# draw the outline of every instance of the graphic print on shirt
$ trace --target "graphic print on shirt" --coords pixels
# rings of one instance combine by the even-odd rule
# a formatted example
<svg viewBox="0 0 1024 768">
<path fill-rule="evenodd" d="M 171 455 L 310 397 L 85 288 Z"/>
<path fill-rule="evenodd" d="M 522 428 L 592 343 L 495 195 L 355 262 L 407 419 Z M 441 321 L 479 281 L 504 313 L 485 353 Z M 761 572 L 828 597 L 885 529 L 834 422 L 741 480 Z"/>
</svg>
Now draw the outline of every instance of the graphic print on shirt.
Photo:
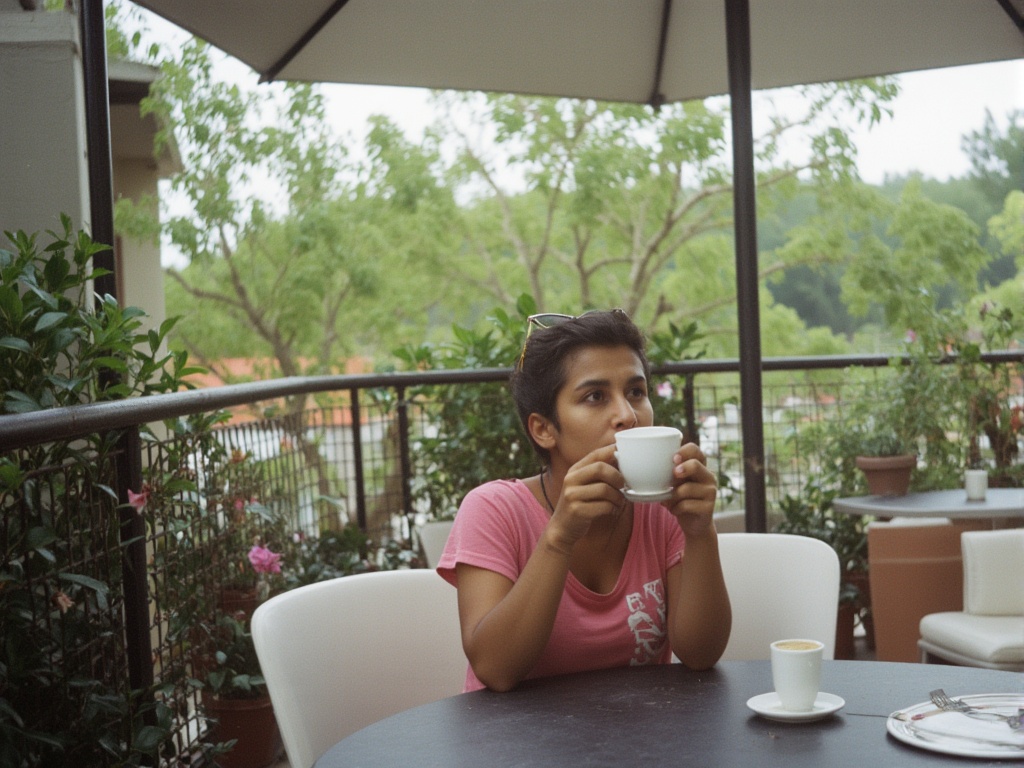
<svg viewBox="0 0 1024 768">
<path fill-rule="evenodd" d="M 628 594 L 625 599 L 629 611 L 628 624 L 635 641 L 634 654 L 630 661 L 630 666 L 639 666 L 648 664 L 660 658 L 666 639 L 665 627 L 666 613 L 663 584 L 660 578 L 644 585 L 643 591 Z"/>
</svg>

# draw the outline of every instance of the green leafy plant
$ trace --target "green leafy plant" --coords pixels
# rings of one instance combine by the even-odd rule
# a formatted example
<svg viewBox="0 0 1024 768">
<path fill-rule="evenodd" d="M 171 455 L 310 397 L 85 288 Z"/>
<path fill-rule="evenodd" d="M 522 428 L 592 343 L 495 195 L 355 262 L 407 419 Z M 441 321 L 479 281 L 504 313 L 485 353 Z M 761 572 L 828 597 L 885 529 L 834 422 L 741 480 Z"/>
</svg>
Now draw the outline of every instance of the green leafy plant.
<svg viewBox="0 0 1024 768">
<path fill-rule="evenodd" d="M 648 339 L 647 354 L 652 365 L 698 359 L 705 357 L 706 349 L 696 347 L 704 338 L 695 321 L 682 327 L 670 322 L 668 330 L 651 333 Z M 654 412 L 654 423 L 660 425 L 675 426 L 684 430 L 687 418 L 681 389 L 671 376 L 654 377 L 649 394 Z"/>
<path fill-rule="evenodd" d="M 0 458 L 0 681 L 0 765 L 150 765 L 173 752 L 171 707 L 164 699 L 163 683 L 148 690 L 130 690 L 123 666 L 107 663 L 109 655 L 119 653 L 121 563 L 103 553 L 117 553 L 123 545 L 117 524 L 93 525 L 90 521 L 117 521 L 117 501 L 108 485 L 115 434 L 96 435 L 71 443 L 57 441 L 21 449 Z M 143 312 L 106 296 L 93 300 L 88 285 L 104 271 L 91 268 L 92 258 L 105 248 L 81 232 L 73 234 L 69 217 L 61 216 L 62 233 L 49 232 L 51 243 L 41 247 L 38 235 L 5 232 L 14 250 L 0 249 L 0 413 L 9 414 L 171 391 L 187 386 L 181 378 L 198 369 L 188 367 L 186 354 L 161 351 L 173 319 L 154 330 L 142 331 Z"/>
<path fill-rule="evenodd" d="M 89 282 L 107 273 L 101 269 L 90 269 L 91 258 L 108 247 L 93 242 L 85 233 L 72 234 L 70 218 L 62 215 L 63 233 L 49 232 L 54 241 L 40 250 L 37 235 L 4 232 L 16 251 L 0 250 L 0 365 L 4 387 L 2 407 L 3 413 L 21 413 L 55 407 L 177 390 L 185 385 L 183 378 L 202 369 L 187 366 L 187 352 L 160 352 L 167 334 L 177 319 L 166 320 L 158 330 L 140 331 L 145 313 L 136 307 L 120 307 L 112 296 L 98 297 L 98 307 L 89 306 Z"/>
<path fill-rule="evenodd" d="M 1008 308 L 985 301 L 978 310 L 977 328 L 973 337 L 965 332 L 956 338 L 950 348 L 957 354 L 958 382 L 963 389 L 967 415 L 969 440 L 967 465 L 978 468 L 991 467 L 991 475 L 997 485 L 1019 486 L 1024 477 L 1024 469 L 1017 462 L 1020 450 L 1019 441 L 1024 424 L 1024 404 L 1021 399 L 1022 383 L 1021 367 L 1017 365 L 984 363 L 981 358 L 982 352 L 1010 349 L 1019 345 L 1024 337 L 1024 320 Z M 988 452 L 982 450 L 982 436 L 987 438 Z"/>
<path fill-rule="evenodd" d="M 784 518 L 776 525 L 776 532 L 807 536 L 824 542 L 836 551 L 844 578 L 847 574 L 867 571 L 867 544 L 865 524 L 862 517 L 837 513 L 833 507 L 833 501 L 840 494 L 837 487 L 824 487 L 819 478 L 811 478 L 805 484 L 800 496 L 787 496 L 779 503 Z M 841 595 L 846 599 L 853 599 L 858 596 L 845 577 Z"/>
<path fill-rule="evenodd" d="M 453 517 L 463 497 L 473 488 L 494 478 L 526 476 L 537 471 L 538 461 L 521 426 L 505 382 L 421 387 L 411 395 L 424 409 L 431 426 L 415 440 L 414 453 L 419 464 L 412 490 L 415 497 L 430 517 L 440 520 Z M 413 369 L 462 369 L 507 367 L 514 364 L 522 348 L 527 317 L 537 311 L 532 297 L 523 294 L 517 303 L 517 316 L 510 315 L 498 308 L 492 317 L 493 327 L 485 332 L 453 327 L 455 342 L 438 347 L 424 345 L 396 350 L 395 355 Z"/>
<path fill-rule="evenodd" d="M 300 535 L 296 560 L 285 572 L 286 588 L 289 589 L 304 585 L 369 571 L 376 569 L 364 556 L 370 539 L 355 524 L 350 524 L 338 531 L 325 531 L 312 540 Z"/>
<path fill-rule="evenodd" d="M 215 663 L 206 676 L 206 682 L 211 693 L 221 698 L 238 699 L 259 698 L 266 695 L 266 684 L 262 674 L 250 631 L 245 621 L 233 616 L 224 615 L 218 618 L 216 634 L 217 648 L 215 652 Z"/>
</svg>

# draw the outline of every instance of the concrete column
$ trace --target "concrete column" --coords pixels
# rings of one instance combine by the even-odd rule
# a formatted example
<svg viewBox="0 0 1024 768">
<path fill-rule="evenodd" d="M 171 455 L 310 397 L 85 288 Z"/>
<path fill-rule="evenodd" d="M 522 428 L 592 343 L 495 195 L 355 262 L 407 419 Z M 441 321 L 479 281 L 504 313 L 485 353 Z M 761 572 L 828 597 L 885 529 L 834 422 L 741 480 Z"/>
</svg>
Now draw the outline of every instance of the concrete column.
<svg viewBox="0 0 1024 768">
<path fill-rule="evenodd" d="M 76 229 L 88 229 L 90 220 L 82 68 L 77 19 L 73 13 L 26 11 L 8 0 L 0 0 L 0 181 L 0 230 L 35 232 L 59 229 L 60 213 L 69 214 Z"/>
</svg>

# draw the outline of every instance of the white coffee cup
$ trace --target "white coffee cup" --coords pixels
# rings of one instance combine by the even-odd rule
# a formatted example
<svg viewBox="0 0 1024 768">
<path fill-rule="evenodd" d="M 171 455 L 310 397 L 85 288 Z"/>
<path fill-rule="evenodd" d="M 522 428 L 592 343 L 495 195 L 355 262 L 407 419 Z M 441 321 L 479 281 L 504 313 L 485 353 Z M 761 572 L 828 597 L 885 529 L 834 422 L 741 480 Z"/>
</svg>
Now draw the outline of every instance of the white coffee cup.
<svg viewBox="0 0 1024 768">
<path fill-rule="evenodd" d="M 974 501 L 985 501 L 988 482 L 988 475 L 987 470 L 981 469 L 969 469 L 965 471 L 964 484 L 967 496 L 967 500 Z"/>
<path fill-rule="evenodd" d="M 774 687 L 783 709 L 795 712 L 809 712 L 812 708 L 819 691 L 824 645 L 819 641 L 801 638 L 774 641 L 771 645 L 771 662 Z"/>
<path fill-rule="evenodd" d="M 670 427 L 653 426 L 633 428 L 615 434 L 616 448 L 615 453 L 619 468 L 625 478 L 627 489 L 637 493 L 655 493 L 669 489 L 672 483 L 674 465 L 672 458 L 681 445 L 682 437 L 680 430 Z"/>
</svg>

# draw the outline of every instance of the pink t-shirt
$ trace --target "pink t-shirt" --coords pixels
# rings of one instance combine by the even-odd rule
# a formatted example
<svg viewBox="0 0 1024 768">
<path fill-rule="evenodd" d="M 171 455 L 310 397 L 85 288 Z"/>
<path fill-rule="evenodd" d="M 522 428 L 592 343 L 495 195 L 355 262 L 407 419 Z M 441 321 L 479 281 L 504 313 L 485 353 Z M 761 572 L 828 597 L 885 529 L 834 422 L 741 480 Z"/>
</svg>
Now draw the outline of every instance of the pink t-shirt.
<svg viewBox="0 0 1024 768">
<path fill-rule="evenodd" d="M 595 594 L 569 573 L 549 643 L 528 678 L 548 676 L 595 669 L 670 662 L 671 656 L 666 627 L 665 578 L 667 571 L 681 560 L 685 539 L 676 519 L 661 504 L 636 504 L 630 541 L 616 586 L 609 594 Z M 550 518 L 524 483 L 518 480 L 500 480 L 487 483 L 468 493 L 459 510 L 436 571 L 457 588 L 456 564 L 461 563 L 488 569 L 515 581 L 523 570 Z M 465 691 L 484 688 L 470 666 L 467 672 Z"/>
</svg>

